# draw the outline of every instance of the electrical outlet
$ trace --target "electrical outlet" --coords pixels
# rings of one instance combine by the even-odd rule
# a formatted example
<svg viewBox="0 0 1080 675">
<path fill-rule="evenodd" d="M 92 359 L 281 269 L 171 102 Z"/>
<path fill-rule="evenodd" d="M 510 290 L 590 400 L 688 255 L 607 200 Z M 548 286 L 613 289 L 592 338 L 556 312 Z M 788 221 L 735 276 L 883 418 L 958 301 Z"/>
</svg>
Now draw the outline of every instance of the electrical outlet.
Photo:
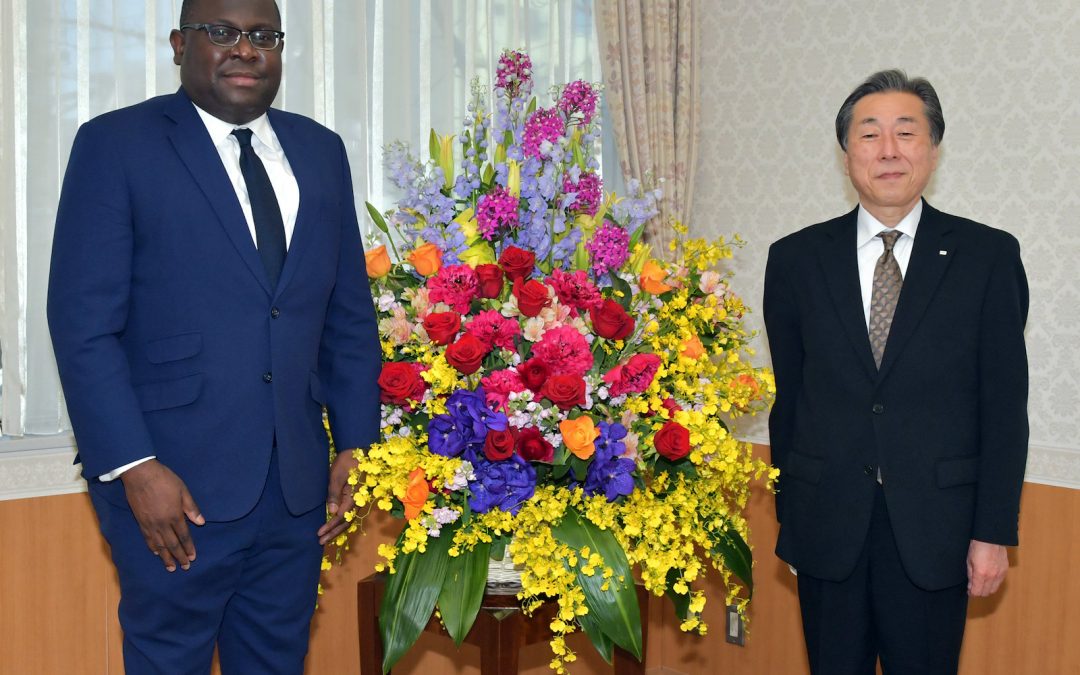
<svg viewBox="0 0 1080 675">
<path fill-rule="evenodd" d="M 742 616 L 739 613 L 737 607 L 733 605 L 728 605 L 726 615 L 727 619 L 726 642 L 740 646 L 745 646 L 745 628 Z"/>
</svg>

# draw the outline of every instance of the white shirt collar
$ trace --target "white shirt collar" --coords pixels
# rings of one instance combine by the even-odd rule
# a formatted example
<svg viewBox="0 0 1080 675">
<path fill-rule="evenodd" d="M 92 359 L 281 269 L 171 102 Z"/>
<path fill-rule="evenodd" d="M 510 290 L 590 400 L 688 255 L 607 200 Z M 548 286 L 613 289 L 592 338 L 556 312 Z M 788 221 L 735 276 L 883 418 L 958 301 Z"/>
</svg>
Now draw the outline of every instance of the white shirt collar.
<svg viewBox="0 0 1080 675">
<path fill-rule="evenodd" d="M 193 103 L 209 134 L 216 148 L 229 140 L 233 130 L 239 128 L 246 128 L 251 130 L 255 138 L 273 152 L 280 152 L 281 150 L 279 142 L 269 122 L 268 115 L 265 113 L 244 125 L 236 125 L 217 118 Z"/>
<path fill-rule="evenodd" d="M 884 230 L 890 229 L 879 221 L 866 209 L 860 204 L 857 216 L 856 248 L 860 248 L 874 240 L 877 235 Z M 920 198 L 913 208 L 893 229 L 914 239 L 923 209 L 923 202 Z"/>
</svg>

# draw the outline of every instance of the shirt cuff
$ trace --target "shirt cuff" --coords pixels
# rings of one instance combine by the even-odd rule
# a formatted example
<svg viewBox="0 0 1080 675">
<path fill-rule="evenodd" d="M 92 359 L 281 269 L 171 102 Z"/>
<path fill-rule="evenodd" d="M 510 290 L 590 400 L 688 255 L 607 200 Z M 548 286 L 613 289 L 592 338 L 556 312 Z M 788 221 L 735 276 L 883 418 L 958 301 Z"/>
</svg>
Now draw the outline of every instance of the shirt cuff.
<svg viewBox="0 0 1080 675">
<path fill-rule="evenodd" d="M 111 482 L 117 478 L 126 471 L 138 465 L 157 457 L 155 456 L 148 456 L 120 467 L 98 477 L 101 482 Z"/>
</svg>

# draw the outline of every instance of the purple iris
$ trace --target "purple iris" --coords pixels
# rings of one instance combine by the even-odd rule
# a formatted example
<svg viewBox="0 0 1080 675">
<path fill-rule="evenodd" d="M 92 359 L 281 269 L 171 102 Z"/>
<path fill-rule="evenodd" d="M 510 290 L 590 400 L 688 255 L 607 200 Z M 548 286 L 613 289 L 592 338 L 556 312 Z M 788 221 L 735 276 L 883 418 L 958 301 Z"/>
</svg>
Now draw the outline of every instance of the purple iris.
<svg viewBox="0 0 1080 675">
<path fill-rule="evenodd" d="M 587 472 L 583 488 L 586 494 L 593 495 L 602 492 L 610 503 L 622 496 L 629 495 L 634 489 L 633 472 L 636 468 L 636 463 L 632 460 L 621 456 L 625 453 L 625 444 L 623 440 L 627 434 L 625 427 L 619 423 L 601 422 L 598 427 L 600 434 L 594 442 L 596 451 Z"/>
</svg>

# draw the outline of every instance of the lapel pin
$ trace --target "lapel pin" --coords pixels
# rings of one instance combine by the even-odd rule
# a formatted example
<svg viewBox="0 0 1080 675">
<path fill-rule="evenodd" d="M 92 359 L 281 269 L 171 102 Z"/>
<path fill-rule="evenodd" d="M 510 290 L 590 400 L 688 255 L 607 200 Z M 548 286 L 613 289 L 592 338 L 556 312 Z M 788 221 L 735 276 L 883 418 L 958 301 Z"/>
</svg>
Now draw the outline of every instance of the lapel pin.
<svg viewBox="0 0 1080 675">
<path fill-rule="evenodd" d="M 942 256 L 946 256 L 948 252 L 945 250 L 939 250 L 939 255 Z"/>
</svg>

